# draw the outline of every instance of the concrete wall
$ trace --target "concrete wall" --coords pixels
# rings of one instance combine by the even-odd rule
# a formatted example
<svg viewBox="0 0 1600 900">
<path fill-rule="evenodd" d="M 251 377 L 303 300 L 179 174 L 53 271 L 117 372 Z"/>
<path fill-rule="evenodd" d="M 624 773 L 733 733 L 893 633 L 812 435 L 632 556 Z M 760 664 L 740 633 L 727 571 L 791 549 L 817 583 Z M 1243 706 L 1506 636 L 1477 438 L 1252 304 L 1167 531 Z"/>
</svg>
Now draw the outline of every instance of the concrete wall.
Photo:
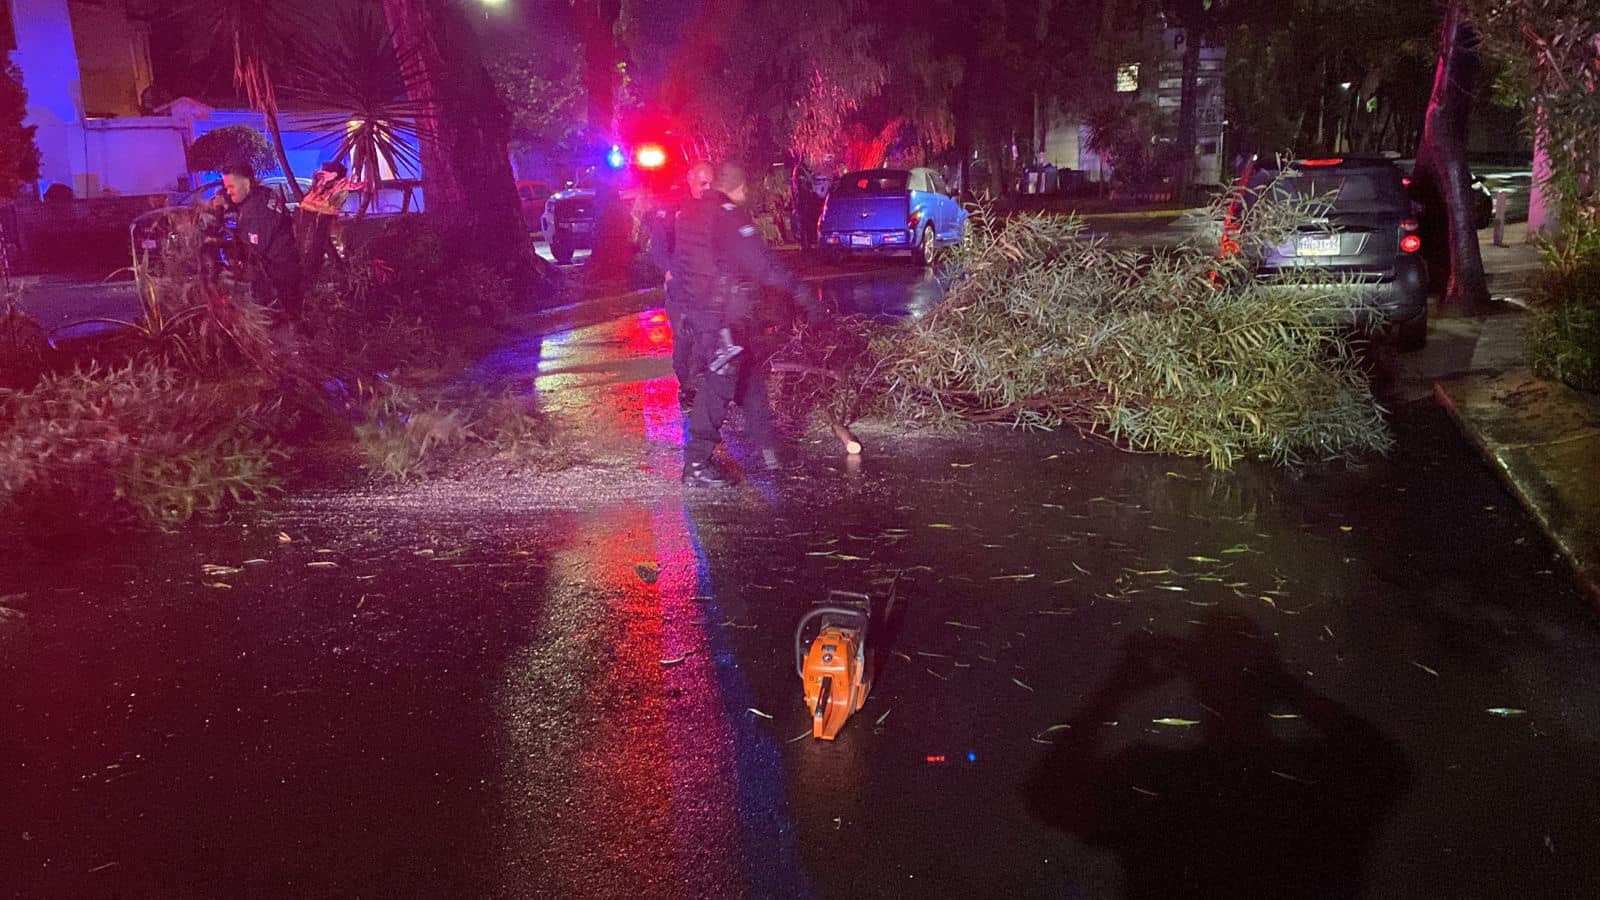
<svg viewBox="0 0 1600 900">
<path fill-rule="evenodd" d="M 28 92 L 27 123 L 37 126 L 36 141 L 41 153 L 41 189 L 52 183 L 65 183 L 81 196 L 88 180 L 84 177 L 86 152 L 83 127 L 84 109 L 74 36 L 67 0 L 11 0 L 17 43 L 14 60 L 22 71 L 24 86 Z"/>
<path fill-rule="evenodd" d="M 184 189 L 188 186 L 184 130 L 178 120 L 158 117 L 137 117 L 128 119 L 89 120 L 85 125 L 87 170 L 91 189 L 82 196 L 158 194 Z"/>
</svg>

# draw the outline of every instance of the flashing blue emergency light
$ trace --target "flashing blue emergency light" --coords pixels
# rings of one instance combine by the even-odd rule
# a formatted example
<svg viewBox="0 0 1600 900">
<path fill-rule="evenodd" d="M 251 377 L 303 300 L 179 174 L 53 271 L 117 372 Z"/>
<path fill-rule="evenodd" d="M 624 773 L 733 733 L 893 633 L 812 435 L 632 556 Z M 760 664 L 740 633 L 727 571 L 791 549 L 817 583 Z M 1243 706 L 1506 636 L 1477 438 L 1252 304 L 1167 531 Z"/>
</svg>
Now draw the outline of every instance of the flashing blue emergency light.
<svg viewBox="0 0 1600 900">
<path fill-rule="evenodd" d="M 607 163 L 611 168 L 616 169 L 623 168 L 626 164 L 626 157 L 620 147 L 615 145 L 610 148 L 606 158 Z"/>
</svg>

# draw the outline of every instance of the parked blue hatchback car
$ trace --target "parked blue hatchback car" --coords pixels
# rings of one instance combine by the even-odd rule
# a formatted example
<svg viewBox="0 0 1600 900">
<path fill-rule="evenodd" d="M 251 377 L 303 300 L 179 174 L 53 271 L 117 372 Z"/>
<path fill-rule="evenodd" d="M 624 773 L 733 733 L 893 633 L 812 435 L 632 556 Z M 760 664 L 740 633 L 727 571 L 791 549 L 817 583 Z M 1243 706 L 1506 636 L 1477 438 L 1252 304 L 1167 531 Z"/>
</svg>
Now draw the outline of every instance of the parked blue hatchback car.
<svg viewBox="0 0 1600 900">
<path fill-rule="evenodd" d="M 936 249 L 962 241 L 968 213 L 950 196 L 941 176 L 930 168 L 905 169 L 880 169 L 851 172 L 840 177 L 827 197 L 819 228 L 821 245 L 858 253 L 908 253 L 930 262 Z"/>
</svg>

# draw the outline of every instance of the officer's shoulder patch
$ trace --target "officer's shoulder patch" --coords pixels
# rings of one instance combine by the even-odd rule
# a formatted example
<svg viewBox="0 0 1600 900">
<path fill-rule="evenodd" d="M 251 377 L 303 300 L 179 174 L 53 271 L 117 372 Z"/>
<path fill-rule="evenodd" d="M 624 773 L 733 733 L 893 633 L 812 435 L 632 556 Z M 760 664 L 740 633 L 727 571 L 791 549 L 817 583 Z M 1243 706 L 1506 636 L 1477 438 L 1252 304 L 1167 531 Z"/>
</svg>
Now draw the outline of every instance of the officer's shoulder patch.
<svg viewBox="0 0 1600 900">
<path fill-rule="evenodd" d="M 747 225 L 740 227 L 739 232 L 742 236 L 751 237 L 756 234 L 756 229 L 754 225 Z"/>
<path fill-rule="evenodd" d="M 732 211 L 738 208 L 736 205 L 730 202 L 724 202 L 721 206 L 721 208 L 728 211 Z"/>
</svg>

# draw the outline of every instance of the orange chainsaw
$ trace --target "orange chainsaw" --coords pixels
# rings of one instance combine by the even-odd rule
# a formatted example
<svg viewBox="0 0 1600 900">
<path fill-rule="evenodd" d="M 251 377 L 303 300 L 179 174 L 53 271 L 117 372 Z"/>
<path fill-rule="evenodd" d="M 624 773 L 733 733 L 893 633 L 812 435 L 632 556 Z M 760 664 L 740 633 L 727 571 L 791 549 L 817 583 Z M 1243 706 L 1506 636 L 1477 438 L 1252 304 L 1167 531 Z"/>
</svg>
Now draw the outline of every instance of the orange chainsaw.
<svg viewBox="0 0 1600 900">
<path fill-rule="evenodd" d="M 801 676 L 807 707 L 812 713 L 812 734 L 815 739 L 834 740 L 850 715 L 864 706 L 871 684 L 866 644 L 872 602 L 867 595 L 831 590 L 826 601 L 831 604 L 811 610 L 798 623 L 795 634 L 796 671 Z M 805 635 L 814 621 L 818 632 L 807 648 Z"/>
</svg>

